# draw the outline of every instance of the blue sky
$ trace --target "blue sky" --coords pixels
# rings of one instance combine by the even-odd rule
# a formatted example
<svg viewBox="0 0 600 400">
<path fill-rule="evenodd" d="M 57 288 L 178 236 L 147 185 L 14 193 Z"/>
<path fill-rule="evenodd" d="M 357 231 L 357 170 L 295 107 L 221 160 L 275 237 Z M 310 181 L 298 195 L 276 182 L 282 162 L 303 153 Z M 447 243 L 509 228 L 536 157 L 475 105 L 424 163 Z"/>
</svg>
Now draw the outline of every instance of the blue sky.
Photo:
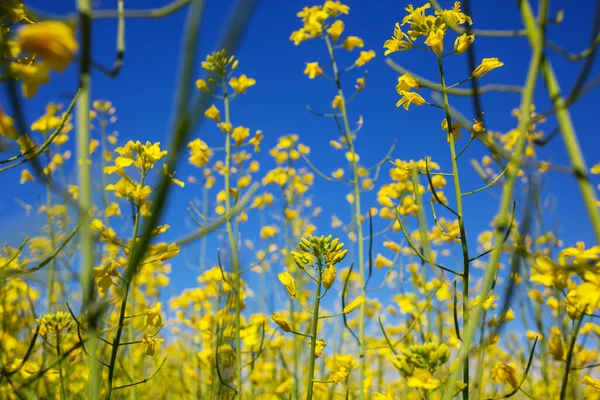
<svg viewBox="0 0 600 400">
<path fill-rule="evenodd" d="M 236 56 L 241 60 L 238 71 L 256 79 L 257 84 L 232 104 L 233 124 L 263 130 L 265 138 L 259 158 L 262 174 L 275 165 L 267 152 L 282 134 L 297 133 L 312 150 L 311 159 L 322 171 L 329 172 L 345 164 L 343 153 L 332 151 L 327 142 L 338 137 L 333 121 L 315 117 L 305 110 L 307 104 L 318 110 L 328 111 L 335 92 L 334 84 L 324 79 L 309 80 L 302 72 L 306 62 L 318 61 L 325 66 L 328 60 L 324 43 L 315 39 L 296 47 L 289 39 L 290 33 L 301 26 L 295 12 L 311 2 L 266 0 L 261 2 Z M 444 115 L 431 107 L 412 108 L 407 112 L 394 106 L 399 97 L 395 90 L 398 75 L 384 63 L 382 43 L 392 35 L 395 22 L 402 20 L 408 2 L 391 0 L 363 1 L 347 1 L 351 8 L 350 15 L 344 18 L 347 34 L 362 36 L 366 49 L 374 49 L 378 56 L 367 65 L 369 73 L 367 88 L 351 105 L 351 123 L 363 115 L 364 125 L 356 143 L 363 165 L 372 165 L 382 158 L 393 141 L 398 140 L 393 158 L 416 159 L 431 156 L 445 171 L 450 171 L 448 146 L 439 125 Z M 97 72 L 92 76 L 93 99 L 110 99 L 117 110 L 120 143 L 131 140 L 168 142 L 174 92 L 185 11 L 180 11 L 162 20 L 128 20 L 126 26 L 126 51 L 124 67 L 117 79 L 110 79 Z M 44 193 L 43 187 L 32 184 L 18 186 L 20 168 L 0 175 L 0 184 L 11 189 L 0 200 L 1 229 L 0 240 L 15 244 L 26 234 L 35 234 L 39 229 L 40 217 L 26 216 L 14 198 L 34 204 Z M 555 199 L 558 208 L 547 218 L 559 226 L 559 234 L 568 246 L 578 240 L 593 241 L 576 184 L 572 177 L 552 173 L 547 176 L 548 194 Z M 529 47 L 525 38 L 498 39 L 478 37 L 475 42 L 476 58 L 497 57 L 506 65 L 482 78 L 481 83 L 523 84 L 528 63 Z M 594 15 L 593 1 L 565 2 L 565 21 L 549 28 L 549 38 L 573 53 L 587 48 Z M 597 106 L 600 95 L 593 91 L 571 108 L 574 123 L 589 165 L 598 163 Z M 515 2 L 474 0 L 472 15 L 475 29 L 521 29 L 522 25 Z M 61 76 L 54 75 L 51 84 L 42 87 L 35 99 L 26 101 L 28 124 L 41 115 L 48 100 L 68 103 L 77 82 L 76 68 L 72 67 Z M 517 125 L 510 111 L 519 105 L 519 95 L 512 93 L 490 93 L 482 97 L 488 129 L 505 132 Z M 318 232 L 328 235 L 331 212 L 348 221 L 349 210 L 344 198 L 346 187 L 332 185 L 317 178 L 313 193 L 315 202 L 324 208 Z M 497 210 L 498 189 L 465 198 L 467 229 L 477 232 L 486 228 Z M 209 1 L 202 29 L 200 59 L 212 50 L 220 28 L 233 1 Z M 116 21 L 96 20 L 93 31 L 93 58 L 107 66 L 111 65 L 115 55 Z M 199 186 L 188 185 L 185 189 L 175 188 L 167 214 L 173 238 L 185 233 L 185 209 L 189 200 L 200 195 Z M 394 61 L 422 76 L 437 80 L 437 67 L 432 53 L 415 50 L 391 55 Z M 548 50 L 564 91 L 572 87 L 582 63 L 572 63 Z M 483 145 L 475 144 L 461 160 L 463 191 L 483 185 L 468 163 L 471 158 L 482 158 Z M 445 62 L 448 82 L 458 81 L 469 75 L 464 55 L 447 58 Z M 540 158 L 560 164 L 569 163 L 561 142 L 558 138 L 538 152 Z M 73 1 L 60 0 L 53 2 L 30 0 L 25 3 L 59 15 L 73 11 Z M 174 260 L 171 293 L 190 285 L 190 272 L 181 261 Z M 194 135 L 215 146 L 221 146 L 222 137 L 213 124 L 204 124 Z M 537 110 L 547 110 L 549 103 L 540 79 L 536 99 Z M 475 117 L 467 99 L 453 99 L 451 103 L 471 119 Z M 344 82 L 348 93 L 362 72 L 352 71 Z M 180 178 L 195 172 L 187 164 L 187 155 L 177 170 Z M 341 49 L 339 63 L 349 66 L 359 53 L 346 54 Z M 146 0 L 142 6 L 149 8 L 164 5 L 166 0 Z M 116 1 L 97 1 L 98 8 L 116 8 Z M 547 134 L 557 125 L 551 118 L 542 128 Z M 388 238 L 400 241 L 399 235 L 391 233 Z M 248 226 L 255 231 L 258 217 Z M 446 39 L 446 48 L 450 48 L 454 38 Z M 367 205 L 375 197 L 373 193 L 367 195 Z M 600 69 L 595 65 L 591 77 L 596 76 Z M 423 89 L 424 98 L 430 99 L 430 94 Z M 72 164 L 70 178 L 76 179 Z M 450 8 L 451 1 L 441 4 Z M 448 198 L 453 198 L 448 187 Z"/>
</svg>

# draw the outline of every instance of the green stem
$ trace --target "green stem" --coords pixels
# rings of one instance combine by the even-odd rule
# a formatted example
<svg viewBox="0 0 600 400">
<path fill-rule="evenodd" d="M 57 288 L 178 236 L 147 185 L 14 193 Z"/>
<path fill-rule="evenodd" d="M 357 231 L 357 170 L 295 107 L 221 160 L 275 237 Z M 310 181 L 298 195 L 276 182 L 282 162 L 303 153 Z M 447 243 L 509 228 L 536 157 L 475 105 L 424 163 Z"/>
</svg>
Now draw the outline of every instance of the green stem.
<svg viewBox="0 0 600 400">
<path fill-rule="evenodd" d="M 311 350 L 309 362 L 309 373 L 307 383 L 307 393 L 306 400 L 312 400 L 314 372 L 315 371 L 316 353 L 316 345 L 318 328 L 319 316 L 318 317 L 320 303 L 321 293 L 322 271 L 322 264 L 321 260 L 318 260 L 318 271 L 317 286 L 315 296 L 315 300 L 311 328 Z"/>
<path fill-rule="evenodd" d="M 600 213 L 598 207 L 598 201 L 593 184 L 589 178 L 589 171 L 573 125 L 570 112 L 564 98 L 562 97 L 560 86 L 549 58 L 545 57 L 541 63 L 541 73 L 544 79 L 548 93 L 556 113 L 556 117 L 567 153 L 573 168 L 573 174 L 576 178 L 596 240 L 600 245 Z M 533 18 L 530 8 L 525 7 L 525 13 L 528 18 Z M 530 41 L 534 40 L 532 34 L 528 33 Z"/>
<path fill-rule="evenodd" d="M 438 64 L 440 75 L 440 79 L 443 96 L 445 117 L 447 123 L 449 144 L 451 156 L 452 170 L 456 201 L 457 214 L 459 225 L 460 237 L 463 259 L 463 283 L 462 287 L 463 315 L 463 333 L 468 329 L 469 319 L 469 295 L 470 259 L 469 255 L 466 232 L 464 221 L 462 198 L 456 152 L 455 143 L 455 136 L 453 130 L 449 104 L 448 94 L 446 89 L 442 58 L 438 55 Z M 463 381 L 466 385 L 462 392 L 463 400 L 468 400 L 469 396 L 469 363 L 468 360 L 463 364 Z"/>
<path fill-rule="evenodd" d="M 230 245 L 234 276 L 234 288 L 237 298 L 235 304 L 235 333 L 236 355 L 236 380 L 237 392 L 236 397 L 241 399 L 243 383 L 242 380 L 241 339 L 240 335 L 241 325 L 241 280 L 239 264 L 237 254 L 237 247 L 232 224 L 232 219 L 231 217 L 226 220 L 226 226 L 229 243 Z M 226 215 L 229 215 L 231 211 L 231 160 L 232 156 L 231 151 L 231 132 L 227 132 L 225 144 L 225 172 L 224 176 L 225 203 Z M 225 76 L 222 83 L 225 112 L 225 122 L 230 124 L 230 100 L 227 91 Z"/>
<path fill-rule="evenodd" d="M 78 164 L 79 198 L 81 233 L 80 231 L 81 280 L 84 299 L 82 309 L 87 312 L 94 302 L 94 281 L 93 277 L 94 255 L 93 233 L 91 227 L 93 202 L 92 197 L 92 180 L 89 162 L 89 144 L 90 140 L 89 123 L 90 96 L 91 90 L 91 76 L 90 72 L 91 60 L 91 0 L 77 0 L 77 8 L 79 15 L 81 30 L 81 46 L 79 84 L 79 97 L 77 101 L 76 116 L 77 158 Z M 98 399 L 101 384 L 100 365 L 96 360 L 98 341 L 96 332 L 98 322 L 96 317 L 89 322 L 90 337 L 88 346 L 90 375 L 90 398 L 94 400 Z"/>
<path fill-rule="evenodd" d="M 60 396 L 61 400 L 66 400 L 66 392 L 64 382 L 64 378 L 62 364 L 61 362 L 58 366 L 59 380 Z M 57 327 L 55 332 L 56 334 L 56 352 L 58 357 L 60 358 L 61 354 L 60 345 L 60 332 Z"/>
<path fill-rule="evenodd" d="M 510 223 L 510 211 L 517 175 L 520 169 L 525 147 L 527 135 L 531 120 L 530 111 L 533 100 L 538 72 L 543 58 L 544 38 L 537 27 L 532 26 L 536 22 L 531 19 L 529 29 L 536 34 L 533 43 L 533 51 L 528 70 L 525 88 L 523 92 L 520 109 L 522 118 L 519 124 L 519 135 L 513 151 L 511 165 L 507 171 L 495 229 L 493 242 L 494 244 L 483 280 L 480 300 L 470 313 L 470 317 L 467 328 L 463 334 L 463 344 L 460 350 L 455 366 L 455 371 L 450 381 L 448 389 L 444 396 L 444 400 L 448 400 L 452 398 L 461 369 L 468 359 L 478 323 L 481 319 L 483 314 L 483 304 L 488 295 L 498 269 L 503 246 L 505 231 Z M 524 10 L 526 2 L 522 1 L 521 6 L 521 12 L 526 20 Z M 543 0 L 540 4 L 545 5 L 547 10 L 547 1 Z"/>
<path fill-rule="evenodd" d="M 128 296 L 131 284 L 135 278 L 132 276 L 130 281 L 125 281 L 125 292 L 121 304 L 118 326 L 115 338 L 112 343 L 112 347 L 108 370 L 108 389 L 106 399 L 110 400 L 112 393 L 116 362 L 122 334 L 126 312 Z M 140 220 L 140 212 L 138 207 L 134 222 L 133 234 L 130 248 L 129 261 L 127 265 L 127 269 L 134 268 L 132 260 L 134 259 L 134 250 L 138 235 Z M 142 176 L 141 187 L 145 186 L 144 185 L 145 176 Z"/>
<path fill-rule="evenodd" d="M 365 287 L 365 273 L 362 220 L 361 207 L 360 185 L 358 172 L 357 157 L 354 146 L 352 132 L 349 125 L 346 107 L 346 100 L 343 93 L 338 67 L 335 59 L 333 47 L 329 36 L 325 34 L 325 39 L 327 46 L 337 87 L 337 91 L 342 101 L 340 108 L 343 121 L 344 132 L 352 158 L 351 164 L 353 172 L 353 177 L 352 181 L 354 189 L 355 205 L 354 209 L 355 213 L 354 219 L 357 227 L 358 256 L 360 287 L 360 294 L 365 300 L 361 305 L 359 311 L 359 339 L 360 343 L 359 354 L 359 384 L 360 388 L 359 399 L 364 400 L 365 396 L 366 345 L 365 340 L 366 292 Z"/>
</svg>

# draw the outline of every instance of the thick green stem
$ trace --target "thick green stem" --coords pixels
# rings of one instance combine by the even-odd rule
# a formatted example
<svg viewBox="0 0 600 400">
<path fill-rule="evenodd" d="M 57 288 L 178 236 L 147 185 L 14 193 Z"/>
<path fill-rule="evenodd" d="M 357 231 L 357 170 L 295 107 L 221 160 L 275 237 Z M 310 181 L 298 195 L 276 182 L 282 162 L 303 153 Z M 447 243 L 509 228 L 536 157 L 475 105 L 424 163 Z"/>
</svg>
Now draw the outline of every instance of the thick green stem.
<svg viewBox="0 0 600 400">
<path fill-rule="evenodd" d="M 89 150 L 90 135 L 89 130 L 89 117 L 91 86 L 90 68 L 91 64 L 91 0 L 77 0 L 77 7 L 79 15 L 81 31 L 81 43 L 79 86 L 79 97 L 77 101 L 76 118 L 76 126 L 79 193 L 80 221 L 81 225 L 80 238 L 81 272 L 81 281 L 84 296 L 83 311 L 87 312 L 94 302 L 93 268 L 94 264 L 94 252 L 93 233 L 91 229 L 92 216 L 91 212 L 93 204 L 92 197 L 92 180 L 90 167 Z M 89 324 L 89 340 L 88 344 L 90 376 L 90 398 L 94 400 L 98 399 L 101 381 L 100 366 L 96 359 L 98 344 L 97 333 L 97 321 L 95 317 Z"/>
<path fill-rule="evenodd" d="M 318 327 L 319 317 L 319 311 L 321 294 L 322 272 L 322 264 L 321 260 L 318 260 L 318 267 L 317 288 L 316 288 L 313 312 L 311 328 L 311 350 L 309 362 L 309 373 L 307 383 L 307 393 L 306 400 L 312 400 L 313 385 L 316 357 L 316 347 Z"/>
<path fill-rule="evenodd" d="M 444 396 L 444 400 L 448 400 L 453 397 L 460 371 L 465 363 L 467 363 L 475 333 L 483 314 L 483 303 L 488 295 L 497 272 L 503 248 L 503 243 L 506 229 L 509 227 L 511 215 L 510 210 L 517 176 L 520 169 L 525 147 L 527 136 L 531 121 L 531 111 L 539 69 L 543 58 L 544 38 L 539 29 L 533 26 L 534 20 L 528 21 L 524 18 L 529 26 L 528 30 L 535 31 L 535 39 L 533 43 L 533 51 L 528 70 L 525 88 L 523 92 L 520 109 L 522 115 L 519 125 L 519 136 L 513 150 L 512 161 L 507 171 L 494 234 L 493 247 L 483 281 L 480 300 L 470 313 L 467 329 L 463 334 L 463 342 L 455 366 L 455 371 L 450 380 L 448 389 Z M 521 11 L 524 16 L 524 10 L 526 1 L 521 1 Z M 545 20 L 546 13 L 539 15 Z M 548 3 L 543 0 L 541 3 Z"/>
<path fill-rule="evenodd" d="M 560 86 L 551 63 L 548 57 L 543 57 L 541 64 L 541 73 L 546 85 L 549 97 L 551 100 L 556 113 L 556 117 L 567 153 L 573 168 L 573 173 L 577 181 L 584 203 L 597 243 L 600 244 L 600 213 L 598 207 L 598 201 L 593 184 L 589 178 L 589 171 L 573 125 L 568 105 L 562 96 Z M 531 8 L 526 1 L 522 11 L 524 18 L 534 21 L 534 17 Z M 528 37 L 532 47 L 536 39 L 535 32 L 527 29 Z"/>
<path fill-rule="evenodd" d="M 349 124 L 346 106 L 346 100 L 342 88 L 339 70 L 335 59 L 333 47 L 329 36 L 325 34 L 325 39 L 331 61 L 338 94 L 341 99 L 340 111 L 342 115 L 344 131 L 351 157 L 351 164 L 353 172 L 353 177 L 352 182 L 354 191 L 355 213 L 354 217 L 357 229 L 358 257 L 360 290 L 360 294 L 365 301 L 360 305 L 359 312 L 359 339 L 360 343 L 359 354 L 359 386 L 360 388 L 359 399 L 364 400 L 365 396 L 365 385 L 366 355 L 365 332 L 366 300 L 364 250 L 363 243 L 363 233 L 361 207 L 361 195 L 357 161 L 357 157 L 354 146 L 352 134 Z"/>
<path fill-rule="evenodd" d="M 236 356 L 236 370 L 235 374 L 236 378 L 237 398 L 242 398 L 242 391 L 243 385 L 242 378 L 241 339 L 240 335 L 241 325 L 241 280 L 239 264 L 237 254 L 237 247 L 231 217 L 227 219 L 226 226 L 229 243 L 230 244 L 234 278 L 234 289 L 237 297 L 235 303 L 235 334 Z M 225 172 L 224 176 L 225 184 L 225 211 L 228 216 L 231 211 L 231 160 L 232 156 L 231 151 L 231 132 L 227 132 L 225 144 Z M 227 93 L 225 78 L 223 78 L 223 90 L 225 113 L 225 122 L 230 124 L 230 100 Z"/>
<path fill-rule="evenodd" d="M 455 144 L 455 133 L 453 129 L 448 96 L 446 88 L 442 57 L 438 55 L 438 64 L 440 75 L 440 79 L 443 96 L 445 116 L 448 130 L 448 139 L 451 155 L 452 171 L 456 201 L 456 209 L 459 225 L 460 237 L 463 259 L 463 281 L 462 290 L 463 312 L 463 333 L 468 329 L 469 317 L 469 286 L 470 262 L 464 218 L 462 197 Z M 463 365 L 463 380 L 466 385 L 462 392 L 463 400 L 468 400 L 469 396 L 469 363 L 467 358 Z"/>
</svg>

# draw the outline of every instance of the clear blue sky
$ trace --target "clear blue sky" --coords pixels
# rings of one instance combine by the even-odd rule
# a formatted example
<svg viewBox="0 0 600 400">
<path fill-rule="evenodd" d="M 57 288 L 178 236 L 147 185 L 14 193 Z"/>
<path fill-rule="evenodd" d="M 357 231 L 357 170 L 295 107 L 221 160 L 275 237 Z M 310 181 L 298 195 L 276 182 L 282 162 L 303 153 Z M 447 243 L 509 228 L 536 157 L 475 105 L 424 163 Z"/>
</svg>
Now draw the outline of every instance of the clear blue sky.
<svg viewBox="0 0 600 400">
<path fill-rule="evenodd" d="M 235 102 L 232 109 L 234 124 L 263 130 L 265 138 L 259 158 L 262 174 L 274 165 L 267 152 L 282 134 L 298 133 L 304 143 L 310 146 L 312 161 L 327 173 L 346 164 L 342 153 L 333 151 L 327 143 L 338 136 L 333 121 L 312 116 L 304 109 L 307 104 L 318 110 L 328 111 L 335 91 L 334 84 L 324 79 L 310 80 L 302 73 L 306 62 L 317 61 L 327 66 L 326 50 L 322 42 L 315 40 L 296 46 L 288 39 L 291 32 L 301 26 L 295 12 L 311 2 L 266 0 L 261 2 L 237 54 L 240 61 L 238 71 L 256 79 L 257 84 Z M 345 17 L 346 34 L 362 36 L 366 49 L 374 49 L 378 56 L 368 64 L 369 76 L 366 91 L 350 106 L 351 122 L 362 115 L 365 123 L 357 142 L 362 164 L 369 166 L 380 160 L 394 140 L 398 142 L 393 158 L 416 159 L 429 155 L 446 170 L 450 168 L 448 147 L 440 128 L 441 112 L 427 107 L 413 108 L 408 112 L 395 107 L 398 96 L 394 89 L 398 75 L 384 63 L 382 43 L 392 35 L 395 22 L 402 20 L 408 2 L 391 0 L 365 1 L 346 1 L 351 7 L 350 15 Z M 124 67 L 117 79 L 112 80 L 96 72 L 92 83 L 94 99 L 111 99 L 117 110 L 120 143 L 130 140 L 167 142 L 185 11 L 180 11 L 162 20 L 128 20 L 126 26 L 127 48 Z M 39 230 L 40 218 L 26 217 L 14 198 L 33 204 L 43 197 L 44 188 L 34 184 L 18 185 L 20 168 L 0 175 L 0 185 L 9 188 L 0 199 L 0 241 L 15 244 L 26 234 L 34 234 Z M 553 173 L 548 176 L 548 191 L 556 200 L 558 208 L 548 221 L 559 224 L 559 232 L 568 246 L 581 239 L 591 242 L 592 238 L 574 179 Z M 478 37 L 475 42 L 476 58 L 497 57 L 506 65 L 482 78 L 481 83 L 523 84 L 530 55 L 526 38 L 497 39 Z M 594 15 L 593 1 L 561 2 L 565 10 L 565 22 L 549 28 L 549 38 L 573 53 L 587 48 Z M 596 90 L 572 108 L 573 119 L 589 165 L 599 162 L 597 129 L 599 95 Z M 514 1 L 473 1 L 473 27 L 483 29 L 520 29 L 522 24 Z M 53 75 L 51 84 L 42 87 L 37 97 L 26 102 L 28 124 L 41 115 L 47 101 L 60 101 L 67 104 L 77 85 L 76 68 L 71 67 L 63 76 Z M 519 105 L 519 95 L 490 93 L 482 97 L 488 129 L 504 132 L 514 127 L 516 121 L 509 112 Z M 328 234 L 331 211 L 348 221 L 346 187 L 332 185 L 317 179 L 313 193 L 316 203 L 325 208 L 318 233 Z M 498 188 L 466 199 L 467 226 L 475 232 L 486 228 L 497 209 Z M 116 21 L 94 20 L 93 58 L 107 66 L 111 65 L 115 55 Z M 233 1 L 208 1 L 200 49 L 201 58 L 212 50 L 220 27 Z M 184 190 L 174 187 L 167 218 L 173 227 L 172 238 L 185 232 L 185 209 L 189 200 L 200 195 L 198 186 L 188 185 Z M 398 63 L 430 79 L 438 79 L 433 54 L 414 50 L 390 56 Z M 581 63 L 571 63 L 549 50 L 564 91 L 571 87 L 581 68 Z M 467 160 L 483 156 L 483 146 L 476 143 L 462 160 L 463 185 L 467 191 L 482 185 Z M 55 2 L 28 0 L 26 4 L 60 15 L 73 11 L 74 1 L 59 0 Z M 558 137 L 550 145 L 538 150 L 540 157 L 562 165 L 569 162 Z M 467 77 L 466 56 L 453 56 L 445 60 L 450 82 Z M 189 272 L 181 258 L 173 262 L 174 291 L 190 285 Z M 215 146 L 221 146 L 222 136 L 212 124 L 206 124 L 194 135 Z M 472 106 L 464 98 L 452 102 L 469 118 L 473 118 Z M 540 79 L 537 101 L 538 110 L 546 110 L 549 104 Z M 167 0 L 148 0 L 143 2 L 126 2 L 127 6 L 159 7 Z M 187 165 L 187 154 L 178 170 L 178 177 L 185 177 L 194 170 Z M 348 74 L 345 84 L 349 91 L 360 72 Z M 116 8 L 116 1 L 97 1 L 98 8 Z M 542 128 L 549 133 L 556 125 L 551 118 Z M 356 52 L 340 61 L 350 63 L 356 58 Z M 555 1 L 550 14 L 555 15 L 558 5 Z M 445 43 L 447 49 L 452 45 L 453 37 Z M 71 176 L 74 184 L 75 172 L 70 164 Z M 596 64 L 591 76 L 600 72 Z M 446 1 L 441 4 L 449 8 L 452 2 Z M 424 89 L 424 97 L 431 98 Z M 374 192 L 366 197 L 374 199 Z"/>
</svg>

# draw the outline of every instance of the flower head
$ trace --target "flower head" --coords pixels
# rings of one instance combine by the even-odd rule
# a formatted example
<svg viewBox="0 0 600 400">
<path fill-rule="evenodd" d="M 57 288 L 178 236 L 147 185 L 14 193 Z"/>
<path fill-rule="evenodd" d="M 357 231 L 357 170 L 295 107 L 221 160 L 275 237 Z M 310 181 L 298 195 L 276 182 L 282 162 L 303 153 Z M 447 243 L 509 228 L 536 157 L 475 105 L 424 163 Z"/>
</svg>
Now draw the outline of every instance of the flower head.
<svg viewBox="0 0 600 400">
<path fill-rule="evenodd" d="M 318 62 L 311 62 L 306 64 L 306 67 L 304 71 L 304 74 L 308 75 L 309 79 L 313 79 L 317 76 L 319 76 L 323 74 L 323 69 L 319 66 Z"/>
<path fill-rule="evenodd" d="M 73 29 L 68 25 L 62 22 L 56 21 L 44 21 L 36 24 L 29 24 L 22 27 L 18 30 L 17 36 L 17 40 L 22 50 L 37 54 L 43 59 L 50 68 L 62 72 L 72 60 L 78 48 Z"/>
<path fill-rule="evenodd" d="M 501 67 L 505 64 L 497 59 L 499 58 L 484 58 L 479 66 L 474 70 L 472 74 L 474 78 L 480 78 L 486 75 L 490 71 L 497 68 Z"/>
</svg>

